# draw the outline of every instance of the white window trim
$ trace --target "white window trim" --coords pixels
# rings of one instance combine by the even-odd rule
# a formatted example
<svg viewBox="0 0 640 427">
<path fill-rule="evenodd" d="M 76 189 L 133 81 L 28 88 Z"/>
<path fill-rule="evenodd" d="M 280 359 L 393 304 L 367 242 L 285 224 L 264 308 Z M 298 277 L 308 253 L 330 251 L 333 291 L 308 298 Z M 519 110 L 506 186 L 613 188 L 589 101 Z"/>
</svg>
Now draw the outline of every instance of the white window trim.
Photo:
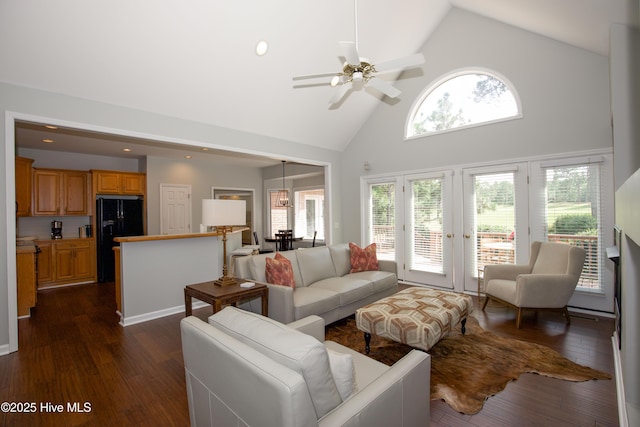
<svg viewBox="0 0 640 427">
<path fill-rule="evenodd" d="M 442 75 L 428 85 L 416 98 L 410 109 L 405 123 L 404 132 L 404 140 L 408 141 L 455 131 L 464 130 L 476 127 L 489 125 L 507 121 L 520 119 L 524 117 L 521 99 L 514 85 L 510 80 L 500 73 L 488 68 L 478 67 L 467 67 L 452 71 Z M 483 74 L 492 76 L 500 80 L 507 85 L 516 102 L 517 110 L 517 114 L 511 116 L 483 122 L 471 124 L 443 130 L 429 132 L 422 134 L 409 136 L 410 127 L 412 126 L 418 109 L 426 99 L 430 93 L 442 84 L 453 79 L 468 74 Z"/>
</svg>

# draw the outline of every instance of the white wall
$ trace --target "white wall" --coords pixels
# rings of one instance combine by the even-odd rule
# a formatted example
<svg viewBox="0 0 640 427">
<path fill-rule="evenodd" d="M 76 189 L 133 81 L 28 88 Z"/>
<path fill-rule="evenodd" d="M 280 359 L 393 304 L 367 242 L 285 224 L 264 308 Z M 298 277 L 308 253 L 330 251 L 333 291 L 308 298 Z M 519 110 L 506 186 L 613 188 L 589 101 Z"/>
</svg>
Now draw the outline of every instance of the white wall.
<svg viewBox="0 0 640 427">
<path fill-rule="evenodd" d="M 177 160 L 155 157 L 147 157 L 147 199 L 148 221 L 148 235 L 160 234 L 160 184 L 179 184 L 192 185 L 192 231 L 198 231 L 201 220 L 202 199 L 211 199 L 211 187 L 240 188 L 250 188 L 255 189 L 256 203 L 255 208 L 257 212 L 262 212 L 263 207 L 262 186 L 262 172 L 260 168 L 251 167 L 231 166 L 220 163 L 214 163 L 198 160 Z"/>
<path fill-rule="evenodd" d="M 359 180 L 361 176 L 406 171 L 415 171 L 446 166 L 611 147 L 608 61 L 606 57 L 564 44 L 457 9 L 452 10 L 422 49 L 426 59 L 423 75 L 400 80 L 396 85 L 402 92 L 400 101 L 391 106 L 382 102 L 359 132 L 343 155 L 343 238 L 359 242 L 361 225 Z M 431 82 L 450 72 L 467 67 L 480 67 L 496 71 L 512 82 L 521 99 L 524 117 L 520 119 L 404 141 L 404 128 L 413 102 Z M 370 171 L 363 171 L 364 160 L 370 163 Z"/>
</svg>

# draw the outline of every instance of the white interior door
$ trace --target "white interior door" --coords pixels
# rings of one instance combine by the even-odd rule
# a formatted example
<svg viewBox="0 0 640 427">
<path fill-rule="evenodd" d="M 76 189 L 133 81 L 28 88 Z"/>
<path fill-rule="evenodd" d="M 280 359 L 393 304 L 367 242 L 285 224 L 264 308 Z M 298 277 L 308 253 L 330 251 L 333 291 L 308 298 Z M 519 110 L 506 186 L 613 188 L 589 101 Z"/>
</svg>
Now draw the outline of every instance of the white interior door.
<svg viewBox="0 0 640 427">
<path fill-rule="evenodd" d="M 404 182 L 404 229 L 405 242 L 404 251 L 404 276 L 406 281 L 448 288 L 453 288 L 453 208 L 452 173 L 439 173 L 407 175 Z"/>
<path fill-rule="evenodd" d="M 161 194 L 161 235 L 185 234 L 191 232 L 191 185 L 165 184 L 160 184 Z"/>
</svg>

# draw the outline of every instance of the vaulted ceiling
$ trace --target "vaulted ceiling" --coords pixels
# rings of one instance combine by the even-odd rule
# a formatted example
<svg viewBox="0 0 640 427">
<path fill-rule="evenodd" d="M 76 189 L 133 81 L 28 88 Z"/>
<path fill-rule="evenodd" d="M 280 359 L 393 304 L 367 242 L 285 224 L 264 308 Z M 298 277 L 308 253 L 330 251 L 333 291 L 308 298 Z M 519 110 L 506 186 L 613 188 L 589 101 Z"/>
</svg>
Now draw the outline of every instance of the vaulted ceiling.
<svg viewBox="0 0 640 427">
<path fill-rule="evenodd" d="M 185 2 L 170 0 L 117 0 L 108 2 L 95 0 L 3 0 L 0 4 L 0 81 L 157 113 L 336 150 L 344 149 L 377 105 L 390 100 L 374 93 L 352 92 L 341 104 L 332 107 L 328 102 L 335 90 L 328 85 L 330 78 L 304 82 L 308 86 L 296 87 L 291 77 L 303 74 L 338 72 L 342 68 L 338 41 L 356 39 L 354 0 L 297 1 L 285 0 L 240 0 L 236 1 L 192 0 Z M 608 56 L 610 23 L 638 24 L 638 0 L 360 0 L 357 5 L 357 38 L 360 54 L 377 63 L 418 52 L 452 7 L 464 9 L 566 43 Z M 255 48 L 260 39 L 268 42 L 268 52 L 262 56 L 256 55 Z M 397 102 L 414 102 L 401 96 Z"/>
</svg>

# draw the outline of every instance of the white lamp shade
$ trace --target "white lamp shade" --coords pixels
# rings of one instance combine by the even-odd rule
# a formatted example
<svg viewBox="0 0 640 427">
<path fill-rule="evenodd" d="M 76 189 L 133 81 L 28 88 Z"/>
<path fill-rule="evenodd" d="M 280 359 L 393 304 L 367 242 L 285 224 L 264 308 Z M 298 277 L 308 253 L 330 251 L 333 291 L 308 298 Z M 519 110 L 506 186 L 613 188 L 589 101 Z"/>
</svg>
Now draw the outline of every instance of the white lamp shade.
<svg viewBox="0 0 640 427">
<path fill-rule="evenodd" d="M 214 199 L 202 199 L 202 224 L 206 226 L 221 226 L 246 225 L 246 202 L 242 200 Z"/>
</svg>

